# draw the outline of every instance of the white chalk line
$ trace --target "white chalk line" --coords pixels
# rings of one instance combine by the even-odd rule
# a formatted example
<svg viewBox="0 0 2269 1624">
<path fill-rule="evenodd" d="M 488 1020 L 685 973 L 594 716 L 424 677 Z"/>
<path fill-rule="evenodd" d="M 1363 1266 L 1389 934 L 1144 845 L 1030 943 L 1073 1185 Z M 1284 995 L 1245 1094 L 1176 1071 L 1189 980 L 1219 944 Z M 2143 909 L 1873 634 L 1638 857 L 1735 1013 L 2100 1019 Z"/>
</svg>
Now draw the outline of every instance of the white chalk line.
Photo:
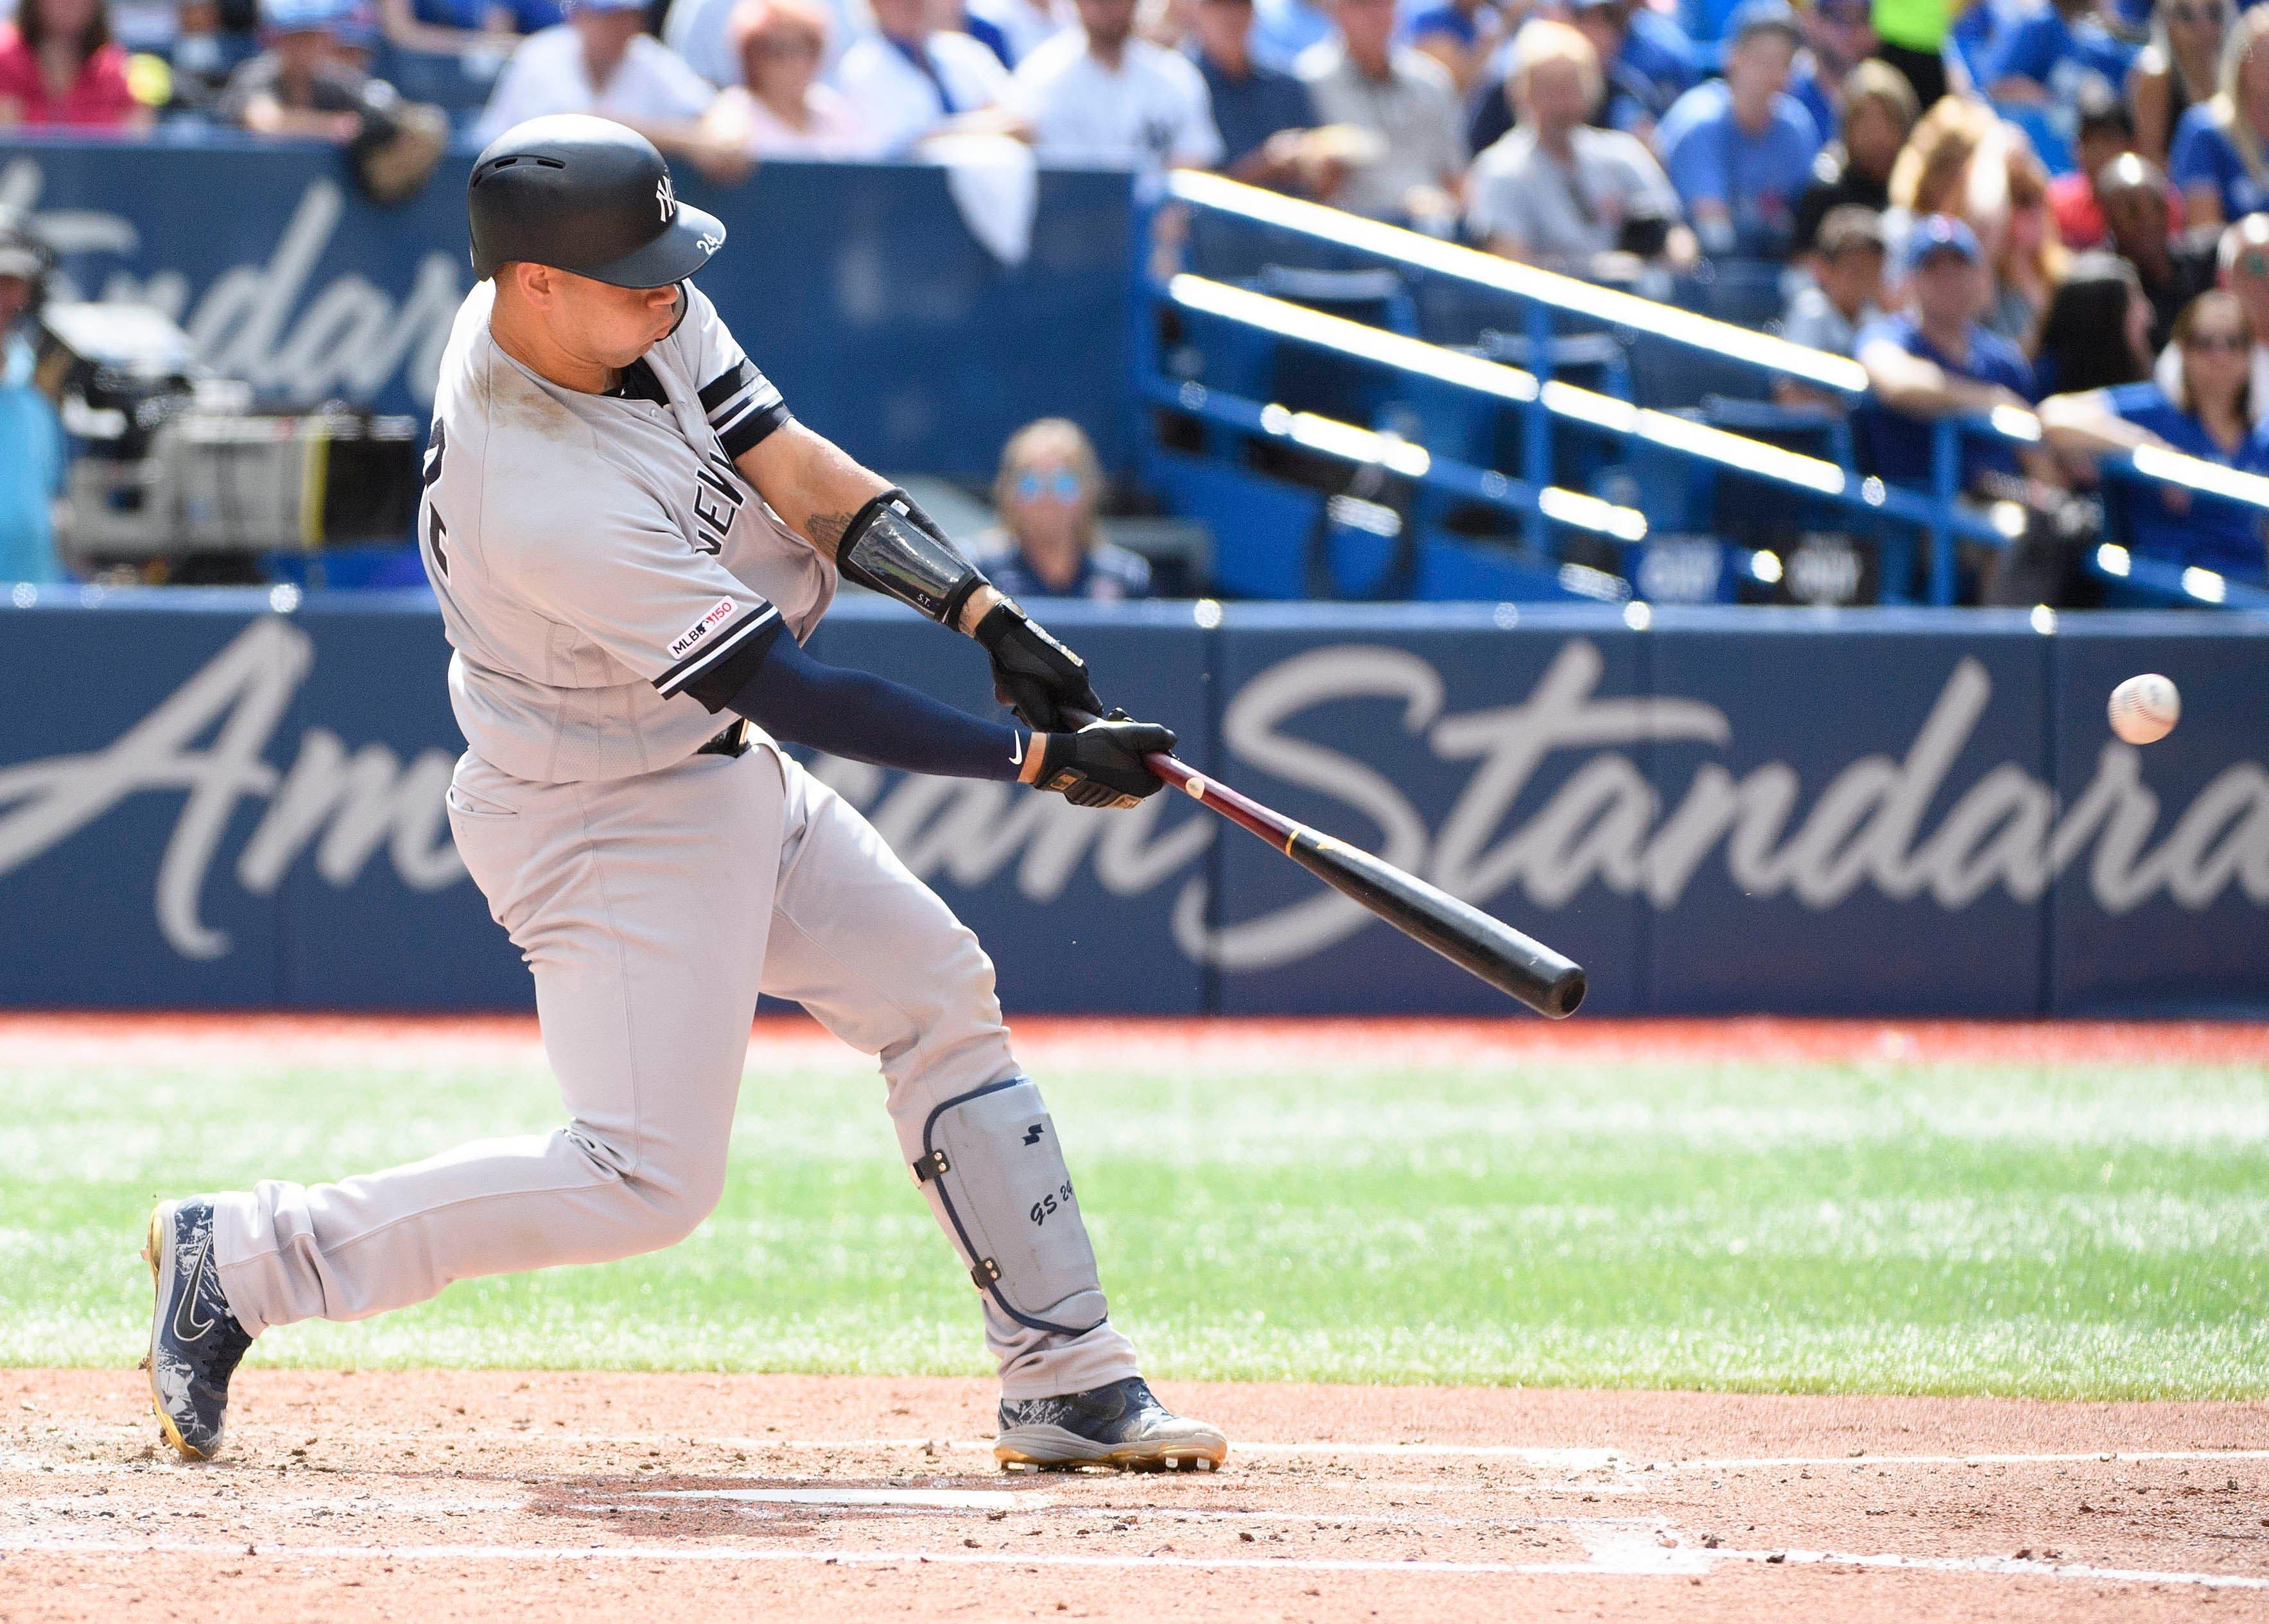
<svg viewBox="0 0 2269 1624">
<path fill-rule="evenodd" d="M 1613 1473 L 1626 1479 L 1648 1472 L 1714 1472 L 1790 1468 L 1866 1468 L 2171 1462 L 2214 1463 L 2269 1460 L 2269 1448 L 1819 1455 L 1644 1459 L 1609 1449 L 1392 1442 L 1231 1441 L 1231 1454 L 1268 1458 L 1354 1458 L 1504 1460 L 1562 1472 Z M 536 1440 L 575 1447 L 671 1447 L 752 1453 L 780 1451 L 843 1453 L 864 1451 L 992 1453 L 991 1438 L 782 1439 L 726 1435 L 704 1438 L 674 1434 L 581 1434 L 554 1430 L 476 1430 L 455 1436 L 481 1445 Z M 0 1451 L 0 1471 L 98 1475 L 148 1469 L 146 1463 L 56 1462 L 21 1450 Z M 1581 1482 L 1504 1487 L 1507 1492 L 1631 1492 L 1623 1484 Z M 352 1440 L 364 1443 L 429 1443 L 433 1432 L 353 1428 Z M 86 1435 L 142 1436 L 143 1427 L 98 1423 L 73 1430 Z M 241 1458 L 248 1441 L 256 1448 L 256 1432 L 237 1446 Z"/>
<path fill-rule="evenodd" d="M 1467 1516 L 1408 1511 L 1377 1513 L 1261 1508 L 1202 1509 L 1061 1501 L 1051 1495 L 1020 1492 L 815 1487 L 711 1487 L 694 1489 L 579 1489 L 569 1504 L 576 1510 L 651 1513 L 656 1502 L 714 1503 L 739 1509 L 752 1516 L 781 1516 L 780 1508 L 884 1509 L 932 1515 L 1000 1512 L 1061 1520 L 1114 1519 L 1147 1524 L 1263 1523 L 1319 1528 L 1356 1526 L 1519 1529 L 1574 1529 L 1611 1539 L 1618 1531 L 1662 1528 L 1659 1517 Z M 372 1492 L 352 1495 L 262 1495 L 256 1501 L 225 1501 L 218 1510 L 209 1500 L 129 1509 L 105 1506 L 86 1496 L 50 1495 L 9 1501 L 9 1512 L 119 1524 L 195 1516 L 239 1523 L 254 1517 L 341 1514 L 367 1517 L 543 1513 L 526 1492 L 478 1498 L 448 1498 Z"/>
<path fill-rule="evenodd" d="M 3 1509 L 9 1514 L 33 1513 L 126 1522 L 147 1517 L 179 1517 L 189 1516 L 239 1521 L 255 1515 L 366 1515 L 412 1512 L 441 1515 L 517 1514 L 528 1509 L 529 1496 L 525 1490 L 506 1495 L 471 1497 L 367 1495 L 261 1495 L 257 1500 L 241 1499 L 231 1494 L 144 1505 L 107 1505 L 101 1498 L 81 1495 L 49 1495 L 7 1499 Z M 240 1486 L 232 1483 L 225 1486 L 231 1492 Z"/>
<path fill-rule="evenodd" d="M 845 1507 L 886 1507 L 901 1509 L 1040 1511 L 1056 1503 L 1051 1496 L 999 1490 L 795 1487 L 709 1488 L 629 1491 L 627 1498 L 637 1500 L 713 1501 L 767 1504 L 803 1504 Z"/>
<path fill-rule="evenodd" d="M 2209 1462 L 2269 1459 L 2269 1448 L 2173 1451 L 2092 1451 L 2063 1452 L 1881 1455 L 1865 1454 L 1834 1457 L 1785 1457 L 1674 1460 L 1652 1463 L 1624 1463 L 1622 1470 L 1644 1470 L 1649 1464 L 1657 1471 L 1711 1471 L 1784 1467 L 2010 1465 L 2148 1462 Z"/>
<path fill-rule="evenodd" d="M 2269 1591 L 2269 1577 L 2244 1575 L 2162 1571 L 2106 1567 L 2081 1563 L 2047 1562 L 2029 1559 L 1986 1557 L 1918 1557 L 1891 1554 L 1863 1554 L 1787 1550 L 1772 1552 L 1744 1551 L 1732 1554 L 1743 1561 L 1910 1569 L 2151 1584 L 2183 1584 L 2209 1588 Z M 1723 1557 L 1728 1554 L 1712 1550 L 1708 1556 Z"/>
<path fill-rule="evenodd" d="M 1706 1471 L 1822 1466 L 1908 1466 L 2136 1462 L 2200 1462 L 2269 1460 L 2269 1448 L 1878 1454 L 1646 1459 L 1610 1449 L 1408 1442 L 1253 1441 L 1231 1438 L 1230 1456 L 1386 1458 L 1504 1460 L 1563 1472 Z M 690 1443 L 728 1449 L 821 1451 L 908 1449 L 991 1454 L 991 1438 L 777 1439 L 732 1437 L 697 1440 L 659 1435 L 590 1435 L 577 1438 L 556 1432 L 550 1436 L 569 1441 L 623 1445 Z M 1574 1485 L 1593 1493 L 1597 1485 Z"/>
<path fill-rule="evenodd" d="M 1230 1456 L 1389 1458 L 1506 1460 L 1563 1472 L 1703 1471 L 1795 1466 L 1898 1466 L 2138 1461 L 2233 1461 L 2269 1459 L 2269 1448 L 2135 1451 L 1883 1454 L 1646 1459 L 1608 1449 L 1409 1442 L 1253 1441 L 1231 1438 Z M 777 1439 L 730 1436 L 698 1440 L 668 1435 L 572 1435 L 555 1432 L 545 1436 L 562 1441 L 626 1446 L 670 1443 L 748 1451 L 843 1451 L 862 1450 L 928 1450 L 990 1454 L 994 1445 L 991 1438 Z"/>
<path fill-rule="evenodd" d="M 914 1510 L 1004 1510 L 1024 1515 L 1046 1515 L 1074 1520 L 1110 1517 L 1160 1523 L 1270 1522 L 1329 1527 L 1351 1525 L 1473 1527 L 1500 1529 L 1570 1527 L 1591 1530 L 1662 1527 L 1659 1517 L 1513 1517 L 1465 1516 L 1403 1511 L 1376 1513 L 1246 1508 L 1196 1509 L 1159 1505 L 1127 1506 L 1107 1502 L 1059 1502 L 1047 1496 L 994 1495 L 953 1491 L 757 1489 L 708 1488 L 637 1492 L 610 1496 L 595 1490 L 577 1504 L 589 1510 L 647 1510 L 632 1502 L 655 1499 L 707 1502 L 889 1507 Z"/>
<path fill-rule="evenodd" d="M 157 1554 L 290 1560 L 500 1562 L 796 1563 L 845 1566 L 957 1566 L 1104 1570 L 1149 1569 L 1263 1571 L 1297 1574 L 1409 1574 L 1645 1577 L 1704 1573 L 1728 1563 L 1810 1565 L 1901 1569 L 2077 1581 L 2269 1591 L 2269 1576 L 2144 1569 L 1995 1557 L 1918 1557 L 1883 1553 L 1658 1548 L 1654 1558 L 1621 1543 L 1584 1562 L 1509 1562 L 1419 1558 L 1407 1560 L 917 1550 L 841 1551 L 772 1546 L 580 1546 L 461 1545 L 400 1546 L 71 1539 L 44 1536 L 0 1536 L 0 1552 L 50 1556 L 143 1556 Z"/>
</svg>

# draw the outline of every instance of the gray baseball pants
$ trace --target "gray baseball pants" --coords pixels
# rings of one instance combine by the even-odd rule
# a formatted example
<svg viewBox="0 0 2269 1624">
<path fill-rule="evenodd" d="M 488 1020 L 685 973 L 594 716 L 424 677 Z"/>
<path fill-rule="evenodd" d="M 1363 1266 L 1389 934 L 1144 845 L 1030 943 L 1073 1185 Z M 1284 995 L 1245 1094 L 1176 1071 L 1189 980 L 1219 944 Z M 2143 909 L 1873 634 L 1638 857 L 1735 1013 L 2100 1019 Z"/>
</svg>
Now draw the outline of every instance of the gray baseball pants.
<svg viewBox="0 0 2269 1624">
<path fill-rule="evenodd" d="M 723 1191 L 728 1146 L 758 991 L 796 1001 L 851 1046 L 880 1057 L 889 1111 L 908 1165 L 920 1155 L 923 1120 L 940 1102 L 1019 1074 L 994 993 L 993 967 L 972 934 L 903 865 L 859 812 L 771 747 L 736 757 L 700 754 L 654 773 L 595 783 L 538 784 L 510 777 L 469 753 L 459 762 L 447 798 L 454 836 L 470 874 L 533 970 L 543 1039 L 567 1111 L 566 1126 L 545 1134 L 482 1140 L 408 1166 L 313 1187 L 274 1180 L 217 1200 L 214 1254 L 231 1309 L 249 1332 L 309 1318 L 353 1320 L 425 1300 L 455 1279 L 624 1258 L 676 1243 L 709 1214 Z M 981 1296 L 987 1340 L 1011 1399 L 1078 1391 L 1137 1373 L 1133 1347 L 1107 1322 L 1077 1337 L 1022 1326 Z"/>
</svg>

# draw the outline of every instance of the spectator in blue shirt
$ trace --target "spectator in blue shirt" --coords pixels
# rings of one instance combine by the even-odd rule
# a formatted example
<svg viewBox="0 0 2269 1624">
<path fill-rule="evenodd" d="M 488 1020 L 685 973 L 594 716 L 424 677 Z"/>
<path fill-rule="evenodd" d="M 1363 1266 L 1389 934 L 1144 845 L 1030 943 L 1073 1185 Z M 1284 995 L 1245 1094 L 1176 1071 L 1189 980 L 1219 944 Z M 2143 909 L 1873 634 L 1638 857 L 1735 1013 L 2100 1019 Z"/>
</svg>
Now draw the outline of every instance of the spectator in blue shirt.
<svg viewBox="0 0 2269 1624">
<path fill-rule="evenodd" d="M 1435 58 L 1449 73 L 1461 95 L 1467 92 L 1482 75 L 1505 36 L 1504 17 L 1493 0 L 1426 0 L 1408 20 L 1405 36 L 1411 48 Z"/>
<path fill-rule="evenodd" d="M 1101 470 L 1091 443 L 1079 426 L 1064 418 L 1043 418 L 1018 430 L 1003 448 L 994 493 L 1002 528 L 980 546 L 981 563 L 990 580 L 1005 594 L 1020 600 L 1046 596 L 1119 601 L 1149 595 L 1149 565 L 1139 555 L 1101 541 L 1096 532 L 1096 514 L 1102 493 Z"/>
<path fill-rule="evenodd" d="M 1816 0 L 1800 13 L 1806 45 L 1792 68 L 1789 92 L 1805 106 L 1824 139 L 1841 123 L 1841 92 L 1851 72 L 1872 55 L 1878 43 L 1871 24 L 1869 0 Z"/>
<path fill-rule="evenodd" d="M 1858 417 L 1872 471 L 1888 482 L 1921 490 L 1932 488 L 1933 420 L 1948 416 L 1984 415 L 2003 405 L 2029 409 L 2036 391 L 2031 367 L 2017 347 L 1978 322 L 1992 297 L 1992 277 L 1976 235 L 1965 223 L 1947 216 L 1933 215 L 1918 223 L 1907 240 L 1901 263 L 1910 289 L 1910 308 L 1873 323 L 1859 334 L 1856 357 L 1868 373 L 1873 397 Z M 1986 472 L 2015 472 L 2016 461 L 2005 442 L 1966 433 L 1961 437 L 1960 490 L 1973 491 Z"/>
<path fill-rule="evenodd" d="M 1623 35 L 1615 60 L 1629 77 L 1644 86 L 1643 97 L 1656 118 L 1702 78 L 1696 46 L 1673 18 L 1637 0 L 1621 0 Z"/>
<path fill-rule="evenodd" d="M 0 582 L 53 583 L 66 579 L 55 554 L 49 506 L 62 489 L 64 461 L 63 438 L 53 408 L 32 380 L 33 354 L 29 342 L 18 329 L 36 309 L 51 262 L 48 248 L 17 210 L 0 208 Z"/>
<path fill-rule="evenodd" d="M 1656 148 L 1706 254 L 1777 259 L 1785 252 L 1792 234 L 1795 203 L 1807 187 L 1822 137 L 1810 115 L 1786 91 L 1791 66 L 1801 40 L 1793 11 L 1785 0 L 1747 0 L 1733 14 L 1723 79 L 1689 90 L 1670 110 L 1656 131 Z"/>
<path fill-rule="evenodd" d="M 555 0 L 379 0 L 380 29 L 386 41 L 406 51 L 455 55 L 469 49 L 488 49 L 500 58 L 519 37 L 563 22 L 564 11 Z"/>
<path fill-rule="evenodd" d="M 1283 71 L 1291 71 L 1298 56 L 1332 38 L 1335 28 L 1327 10 L 1315 0 L 1256 0 L 1257 27 L 1251 44 L 1254 56 L 1268 66 Z"/>
<path fill-rule="evenodd" d="M 2170 176 L 2183 194 L 2187 225 L 2220 225 L 2269 208 L 2269 11 L 2258 6 L 2244 13 L 2232 32 L 2222 58 L 2218 93 L 2185 112 L 2177 125 L 2169 166 Z"/>
<path fill-rule="evenodd" d="M 2072 118 L 2081 86 L 2093 81 L 2106 85 L 2116 93 L 2123 93 L 2136 48 L 2114 37 L 2096 18 L 2095 0 L 2054 0 L 2015 24 L 1995 43 L 1984 70 L 1990 96 L 1998 100 L 2047 107 Z M 2064 132 L 2069 138 L 2075 127 L 2068 124 Z"/>
<path fill-rule="evenodd" d="M 1335 179 L 1323 166 L 1305 136 L 1319 123 L 1307 86 L 1292 75 L 1261 64 L 1252 55 L 1253 0 L 1195 0 L 1189 50 L 1208 87 L 1215 124 L 1223 142 L 1223 173 L 1247 183 L 1318 196 L 1327 194 Z"/>
<path fill-rule="evenodd" d="M 2087 451 L 2164 447 L 2246 473 L 2269 473 L 2269 441 L 2251 425 L 2251 377 L 2255 336 L 2243 305 L 2228 292 L 2210 291 L 2193 299 L 2176 320 L 2172 342 L 2184 358 L 2182 373 L 2171 393 L 2154 380 L 2050 397 L 2039 408 L 2043 430 L 2058 447 Z M 2141 555 L 2257 582 L 2269 573 L 2260 509 L 2202 496 L 2179 486 L 2127 484 L 2123 493 L 2129 545 Z"/>
<path fill-rule="evenodd" d="M 2135 151 L 2163 166 L 2170 160 L 2174 129 L 2189 107 L 2206 102 L 2215 93 L 2222 51 L 2238 15 L 2235 0 L 2167 0 L 2154 9 L 2147 42 L 2130 73 L 2128 91 L 2134 129 Z"/>
<path fill-rule="evenodd" d="M 1984 73 L 2002 36 L 2016 24 L 2015 7 L 2000 0 L 1953 0 L 1954 15 L 1947 28 L 1944 49 L 1939 53 L 1937 95 L 1927 94 L 1927 86 L 1917 82 L 1914 86 L 1926 113 L 1939 96 L 1955 92 L 1984 82 Z M 1876 0 L 1877 22 L 1881 30 L 1882 0 Z M 1951 70 L 1959 68 L 1958 77 Z"/>
</svg>

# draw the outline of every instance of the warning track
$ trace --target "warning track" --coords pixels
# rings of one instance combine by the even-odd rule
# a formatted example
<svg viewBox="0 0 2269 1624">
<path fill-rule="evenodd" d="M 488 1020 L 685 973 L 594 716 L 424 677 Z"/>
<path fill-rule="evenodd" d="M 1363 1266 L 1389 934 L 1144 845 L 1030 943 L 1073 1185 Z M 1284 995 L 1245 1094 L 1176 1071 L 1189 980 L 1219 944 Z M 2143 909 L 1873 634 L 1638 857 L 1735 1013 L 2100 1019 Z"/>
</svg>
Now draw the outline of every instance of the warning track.
<svg viewBox="0 0 2269 1624">
<path fill-rule="evenodd" d="M 196 1468 L 159 1456 L 137 1371 L 10 1371 L 0 1420 L 0 1616 L 13 1620 L 146 1617 L 434 1620 L 507 1616 L 767 1617 L 824 1608 L 834 1620 L 906 1613 L 1136 1618 L 1205 1612 L 1273 1619 L 1501 1618 L 1568 1613 L 1618 1618 L 2121 1618 L 2269 1616 L 2269 1404 L 2125 1404 L 1508 1390 L 1171 1385 L 1169 1400 L 1224 1423 L 1235 1442 L 1223 1473 L 1191 1476 L 1003 1476 L 990 1463 L 987 1384 L 964 1381 L 684 1375 L 245 1371 L 225 1458 Z"/>
</svg>

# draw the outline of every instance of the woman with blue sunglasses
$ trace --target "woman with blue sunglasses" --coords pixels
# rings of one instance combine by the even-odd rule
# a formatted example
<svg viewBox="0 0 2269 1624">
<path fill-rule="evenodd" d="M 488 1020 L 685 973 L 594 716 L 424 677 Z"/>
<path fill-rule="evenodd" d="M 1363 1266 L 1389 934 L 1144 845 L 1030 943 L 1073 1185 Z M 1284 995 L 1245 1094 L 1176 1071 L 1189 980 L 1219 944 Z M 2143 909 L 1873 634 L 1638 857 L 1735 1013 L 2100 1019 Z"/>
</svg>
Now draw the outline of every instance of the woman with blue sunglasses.
<svg viewBox="0 0 2269 1624">
<path fill-rule="evenodd" d="M 994 548 L 980 561 L 994 585 L 1012 598 L 1075 597 L 1112 602 L 1148 596 L 1150 590 L 1150 568 L 1140 556 L 1098 539 L 1094 520 L 1103 484 L 1098 457 L 1084 431 L 1066 418 L 1038 419 L 1018 432 L 1004 446 L 994 495 L 1002 526 L 990 539 Z"/>
</svg>

